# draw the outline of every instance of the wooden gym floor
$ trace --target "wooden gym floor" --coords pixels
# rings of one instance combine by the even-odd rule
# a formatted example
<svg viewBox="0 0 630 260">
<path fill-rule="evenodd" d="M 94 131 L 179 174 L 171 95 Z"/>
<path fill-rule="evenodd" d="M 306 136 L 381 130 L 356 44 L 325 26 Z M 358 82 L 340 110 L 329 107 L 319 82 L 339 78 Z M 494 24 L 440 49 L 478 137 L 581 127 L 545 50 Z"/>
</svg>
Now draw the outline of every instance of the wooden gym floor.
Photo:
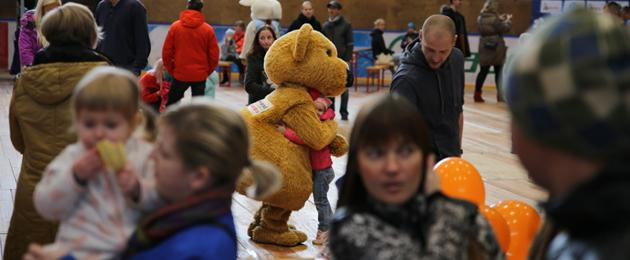
<svg viewBox="0 0 630 260">
<path fill-rule="evenodd" d="M 485 90 L 486 104 L 477 104 L 472 102 L 472 89 L 467 89 L 464 110 L 465 122 L 464 126 L 463 157 L 477 167 L 483 178 L 486 190 L 486 204 L 493 204 L 505 199 L 518 199 L 535 206 L 537 201 L 545 198 L 546 194 L 531 182 L 520 165 L 516 156 L 510 153 L 509 115 L 504 104 L 497 104 L 493 98 L 496 92 L 492 89 Z M 317 213 L 311 196 L 303 209 L 293 213 L 290 222 L 309 235 L 309 239 L 304 245 L 288 248 L 254 243 L 247 236 L 246 229 L 260 203 L 235 193 L 232 209 L 235 217 L 239 242 L 239 259 L 306 259 L 315 257 L 321 248 L 311 244 L 316 232 L 317 222 Z M 13 85 L 12 81 L 2 80 L 0 84 L 0 245 L 0 254 L 2 254 L 13 206 L 13 200 L 21 162 L 21 156 L 13 147 L 10 140 L 8 121 L 8 111 Z M 216 101 L 232 108 L 239 109 L 246 105 L 247 95 L 242 87 L 237 83 L 233 83 L 231 88 L 221 87 L 216 90 Z M 377 93 L 365 93 L 365 89 L 361 87 L 358 92 L 351 90 L 349 104 L 350 122 L 339 121 L 340 133 L 349 134 L 353 120 L 361 106 Z M 345 173 L 346 158 L 334 158 L 334 168 L 337 178 Z M 337 189 L 332 185 L 328 195 L 333 207 L 336 205 Z M 387 93 L 388 89 L 382 89 L 380 93 Z"/>
</svg>

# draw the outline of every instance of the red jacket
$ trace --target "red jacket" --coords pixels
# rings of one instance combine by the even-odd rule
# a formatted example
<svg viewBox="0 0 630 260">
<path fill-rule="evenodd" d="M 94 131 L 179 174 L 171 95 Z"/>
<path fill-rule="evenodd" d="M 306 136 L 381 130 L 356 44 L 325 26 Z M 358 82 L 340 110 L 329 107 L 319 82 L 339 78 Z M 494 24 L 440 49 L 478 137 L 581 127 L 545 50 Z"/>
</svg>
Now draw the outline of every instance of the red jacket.
<svg viewBox="0 0 630 260">
<path fill-rule="evenodd" d="M 320 150 L 315 150 L 311 149 L 310 153 L 311 165 L 313 171 L 318 171 L 326 169 L 332 167 L 332 162 L 330 150 L 328 146 Z M 284 133 L 284 137 L 295 143 L 301 145 L 305 144 L 297 134 L 290 128 L 286 128 Z M 333 110 L 329 108 L 320 116 L 321 121 L 329 120 L 333 120 L 335 115 Z M 321 94 L 315 90 L 310 90 L 309 93 L 314 100 L 318 98 Z"/>
<path fill-rule="evenodd" d="M 142 99 L 145 103 L 150 104 L 160 101 L 161 102 L 159 112 L 163 111 L 167 100 L 168 92 L 170 88 L 171 83 L 166 80 L 162 80 L 161 86 L 158 86 L 157 80 L 152 69 L 142 76 L 140 80 L 141 92 Z"/>
<path fill-rule="evenodd" d="M 164 65 L 168 72 L 178 81 L 191 82 L 197 82 L 206 80 L 209 75 L 216 69 L 219 59 L 219 48 L 214 29 L 204 21 L 204 16 L 201 12 L 193 10 L 186 10 L 180 13 L 180 19 L 172 24 L 167 34 L 162 52 L 162 57 Z"/>
<path fill-rule="evenodd" d="M 234 40 L 236 44 L 237 48 L 236 50 L 238 54 L 241 54 L 243 46 L 244 40 L 244 32 L 239 32 L 241 33 L 235 33 L 234 38 Z"/>
<path fill-rule="evenodd" d="M 154 75 L 153 71 L 149 71 L 142 76 L 140 80 L 140 83 L 142 99 L 144 102 L 149 104 L 154 103 L 160 100 L 160 87 L 157 83 L 157 79 Z"/>
</svg>

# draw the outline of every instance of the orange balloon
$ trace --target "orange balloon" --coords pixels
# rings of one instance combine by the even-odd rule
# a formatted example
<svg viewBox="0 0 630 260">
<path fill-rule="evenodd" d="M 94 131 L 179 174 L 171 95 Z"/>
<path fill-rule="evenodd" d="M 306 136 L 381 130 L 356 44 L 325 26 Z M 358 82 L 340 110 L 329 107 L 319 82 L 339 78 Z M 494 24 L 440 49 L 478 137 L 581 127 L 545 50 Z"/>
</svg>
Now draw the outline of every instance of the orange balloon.
<svg viewBox="0 0 630 260">
<path fill-rule="evenodd" d="M 450 157 L 445 159 L 444 159 L 435 165 L 434 169 L 438 174 L 440 178 L 440 185 L 443 193 L 448 196 L 459 199 L 467 200 L 479 206 L 484 205 L 485 199 L 485 191 L 484 184 L 480 175 L 476 168 L 472 164 L 465 160 L 457 157 Z"/>
<path fill-rule="evenodd" d="M 537 211 L 529 205 L 523 202 L 516 200 L 507 200 L 497 204 L 492 207 L 504 218 L 508 225 L 510 230 L 510 245 L 507 253 L 508 259 L 515 260 L 526 259 L 529 249 L 540 226 L 541 220 Z"/>
<path fill-rule="evenodd" d="M 486 205 L 482 205 L 480 208 L 480 211 L 484 216 L 490 224 L 494 232 L 499 244 L 504 252 L 508 252 L 509 247 L 510 243 L 510 230 L 507 223 L 500 213 L 494 209 Z"/>
</svg>

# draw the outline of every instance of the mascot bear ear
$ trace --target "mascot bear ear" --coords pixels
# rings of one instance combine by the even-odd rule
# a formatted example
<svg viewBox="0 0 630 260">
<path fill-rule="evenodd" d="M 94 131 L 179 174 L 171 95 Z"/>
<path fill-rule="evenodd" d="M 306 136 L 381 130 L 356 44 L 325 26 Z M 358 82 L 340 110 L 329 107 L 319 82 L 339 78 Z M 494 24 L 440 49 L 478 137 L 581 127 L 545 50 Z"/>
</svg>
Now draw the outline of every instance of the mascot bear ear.
<svg viewBox="0 0 630 260">
<path fill-rule="evenodd" d="M 311 37 L 311 33 L 313 29 L 311 25 L 309 24 L 304 24 L 299 30 L 297 37 L 297 39 L 294 46 L 293 55 L 293 59 L 298 62 L 300 62 L 305 58 L 308 47 Z"/>
</svg>

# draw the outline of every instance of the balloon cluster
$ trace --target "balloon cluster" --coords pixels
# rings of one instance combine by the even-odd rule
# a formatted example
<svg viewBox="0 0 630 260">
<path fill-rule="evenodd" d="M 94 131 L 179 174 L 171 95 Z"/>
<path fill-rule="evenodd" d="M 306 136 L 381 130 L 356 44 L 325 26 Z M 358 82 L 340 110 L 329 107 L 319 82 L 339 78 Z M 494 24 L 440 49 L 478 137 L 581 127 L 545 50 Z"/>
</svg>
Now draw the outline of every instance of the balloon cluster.
<svg viewBox="0 0 630 260">
<path fill-rule="evenodd" d="M 509 200 L 503 201 L 491 206 L 485 205 L 485 190 L 483 181 L 477 169 L 469 162 L 463 159 L 455 157 L 451 157 L 443 160 L 436 164 L 434 168 L 440 178 L 441 190 L 444 194 L 450 197 L 469 201 L 475 204 L 479 207 L 479 211 L 488 221 L 492 227 L 499 244 L 510 260 L 517 260 L 526 259 L 530 247 L 541 221 L 538 212 L 531 206 L 526 203 L 516 200 Z"/>
</svg>

